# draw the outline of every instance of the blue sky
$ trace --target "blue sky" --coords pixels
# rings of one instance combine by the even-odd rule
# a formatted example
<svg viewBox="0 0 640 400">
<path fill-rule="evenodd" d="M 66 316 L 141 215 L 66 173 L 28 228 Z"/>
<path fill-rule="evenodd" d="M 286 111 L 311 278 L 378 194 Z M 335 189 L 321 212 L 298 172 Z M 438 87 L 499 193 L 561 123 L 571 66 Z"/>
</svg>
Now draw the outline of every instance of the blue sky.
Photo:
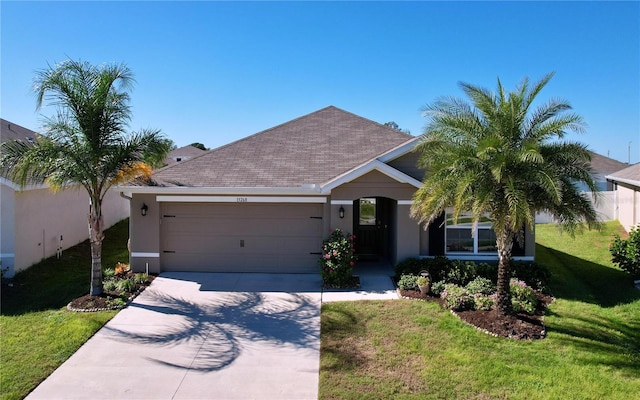
<svg viewBox="0 0 640 400">
<path fill-rule="evenodd" d="M 419 109 L 441 96 L 463 96 L 457 83 L 462 81 L 494 89 L 498 76 L 508 90 L 526 76 L 535 81 L 552 70 L 557 74 L 538 98 L 545 100 L 558 97 L 568 100 L 588 124 L 587 133 L 568 137 L 588 144 L 592 150 L 626 162 L 630 145 L 631 163 L 640 161 L 640 2 L 270 2 L 15 2 L 3 0 L 0 4 L 1 32 L 1 117 L 36 131 L 42 124 L 31 89 L 35 71 L 70 57 L 96 63 L 123 62 L 133 69 L 137 82 L 132 93 L 133 118 L 130 129 L 159 128 L 179 146 L 198 141 L 211 149 L 328 106 L 333 105 L 378 122 L 394 121 L 417 136 L 426 122 Z M 53 111 L 46 108 L 40 111 L 48 115 Z"/>
</svg>

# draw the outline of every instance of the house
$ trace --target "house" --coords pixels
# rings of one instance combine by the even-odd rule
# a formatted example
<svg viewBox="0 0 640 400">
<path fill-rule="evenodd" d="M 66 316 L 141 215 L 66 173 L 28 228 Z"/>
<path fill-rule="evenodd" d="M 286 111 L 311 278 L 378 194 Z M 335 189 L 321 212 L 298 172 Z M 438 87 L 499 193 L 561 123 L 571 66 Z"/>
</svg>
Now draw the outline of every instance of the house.
<svg viewBox="0 0 640 400">
<path fill-rule="evenodd" d="M 631 228 L 640 224 L 640 163 L 636 163 L 612 174 L 606 176 L 607 181 L 612 185 L 615 193 L 615 217 L 623 226 L 628 233 Z"/>
<path fill-rule="evenodd" d="M 608 183 L 606 176 L 623 169 L 629 165 L 619 161 L 599 154 L 594 152 L 590 152 L 591 158 L 592 177 L 597 187 L 600 191 L 611 191 L 612 187 L 611 183 Z M 588 187 L 583 187 L 583 191 L 589 191 Z"/>
<path fill-rule="evenodd" d="M 120 187 L 125 196 L 131 197 L 131 264 L 134 270 L 165 271 L 266 272 L 317 273 L 322 243 L 332 229 L 338 228 L 356 235 L 356 250 L 360 260 L 376 260 L 394 263 L 410 257 L 446 255 L 452 258 L 487 260 L 496 260 L 495 239 L 489 222 L 479 223 L 477 235 L 471 235 L 472 224 L 463 221 L 456 225 L 445 217 L 425 229 L 409 216 L 413 193 L 420 187 L 423 172 L 415 166 L 419 155 L 413 151 L 419 139 L 329 105 L 325 108 L 154 172 L 151 182 Z M 535 243 L 532 232 L 526 232 L 524 248 L 514 250 L 523 259 L 533 260 Z"/>
<path fill-rule="evenodd" d="M 47 185 L 30 185 L 23 188 L 3 176 L 0 176 L 0 258 L 5 276 L 12 277 L 15 273 L 25 269 L 40 261 L 88 239 L 88 225 L 87 218 L 89 199 L 84 189 L 80 187 L 66 189 L 54 194 Z M 118 191 L 111 190 L 105 198 L 103 210 L 105 223 L 107 227 L 129 216 L 129 203 L 120 196 Z M 4 119 L 0 119 L 0 142 L 16 140 L 28 143 L 34 142 L 37 136 L 35 132 Z"/>
<path fill-rule="evenodd" d="M 204 150 L 188 145 L 170 151 L 165 160 L 165 165 L 170 165 L 174 164 L 178 162 L 186 161 L 192 158 L 200 155 L 206 152 Z"/>
</svg>

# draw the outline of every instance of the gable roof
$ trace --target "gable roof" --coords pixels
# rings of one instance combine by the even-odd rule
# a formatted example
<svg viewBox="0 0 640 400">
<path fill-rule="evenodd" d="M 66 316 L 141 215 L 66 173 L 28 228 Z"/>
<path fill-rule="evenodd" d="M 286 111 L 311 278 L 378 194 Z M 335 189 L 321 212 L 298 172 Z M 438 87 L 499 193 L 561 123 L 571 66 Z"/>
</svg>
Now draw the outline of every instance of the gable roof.
<svg viewBox="0 0 640 400">
<path fill-rule="evenodd" d="M 201 155 L 207 151 L 190 145 L 187 145 L 170 151 L 165 160 L 165 164 L 169 165 L 188 160 L 197 156 Z"/>
<path fill-rule="evenodd" d="M 629 165 L 619 161 L 599 154 L 594 152 L 590 152 L 591 158 L 591 166 L 594 172 L 599 175 L 604 176 L 623 169 Z"/>
<path fill-rule="evenodd" d="M 607 180 L 629 184 L 640 188 L 640 163 L 637 163 L 607 176 L 606 175 Z"/>
<path fill-rule="evenodd" d="M 162 186 L 173 186 L 226 188 L 279 188 L 318 185 L 332 180 L 410 141 L 416 140 L 413 136 L 337 108 L 330 106 L 210 151 L 200 156 L 166 167 L 155 172 L 152 177 L 155 184 Z"/>
</svg>

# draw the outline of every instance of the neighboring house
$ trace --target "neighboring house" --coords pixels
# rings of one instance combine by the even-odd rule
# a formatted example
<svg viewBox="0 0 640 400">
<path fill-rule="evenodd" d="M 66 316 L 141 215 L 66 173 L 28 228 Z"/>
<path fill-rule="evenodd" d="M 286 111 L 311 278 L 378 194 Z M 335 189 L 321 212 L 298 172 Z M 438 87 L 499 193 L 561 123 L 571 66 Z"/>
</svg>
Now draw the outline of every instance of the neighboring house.
<svg viewBox="0 0 640 400">
<path fill-rule="evenodd" d="M 0 259 L 8 277 L 46 258 L 88 239 L 88 222 L 87 217 L 89 200 L 85 190 L 81 187 L 66 189 L 54 194 L 47 185 L 31 185 L 21 188 L 15 183 L 2 176 L 0 180 Z M 111 190 L 105 199 L 103 209 L 106 228 L 129 216 L 129 202 L 122 198 L 117 191 Z M 37 133 L 11 122 L 1 119 L 0 142 L 18 140 L 27 143 L 34 142 Z"/>
<path fill-rule="evenodd" d="M 592 177 L 599 191 L 597 195 L 597 201 L 594 201 L 589 188 L 583 183 L 580 184 L 579 188 L 587 197 L 592 202 L 600 221 L 606 221 L 615 220 L 615 194 L 613 190 L 612 183 L 607 181 L 607 175 L 625 168 L 627 164 L 608 157 L 603 156 L 594 152 L 590 152 L 591 158 Z M 554 222 L 553 217 L 547 213 L 540 213 L 536 215 L 536 223 L 550 223 Z"/>
<path fill-rule="evenodd" d="M 631 228 L 640 224 L 640 163 L 637 163 L 607 176 L 606 177 L 607 181 L 612 185 L 615 193 L 615 217 L 623 226 L 628 233 Z"/>
<path fill-rule="evenodd" d="M 425 230 L 409 214 L 413 194 L 420 185 L 424 173 L 415 166 L 419 155 L 412 151 L 418 142 L 418 138 L 331 106 L 208 152 L 200 156 L 156 171 L 150 183 L 120 187 L 131 199 L 131 264 L 134 270 L 165 271 L 317 272 L 322 243 L 332 229 L 338 228 L 356 235 L 356 249 L 360 260 L 378 260 L 394 263 L 410 257 L 445 255 L 462 259 L 497 260 L 494 235 L 489 222 L 479 223 L 477 235 L 471 235 L 472 224 L 462 218 L 456 226 L 443 217 Z M 519 258 L 532 260 L 535 246 L 533 234 L 526 232 L 524 247 L 513 251 Z"/>
<path fill-rule="evenodd" d="M 167 156 L 164 162 L 167 165 L 172 165 L 176 163 L 186 161 L 197 156 L 201 155 L 207 151 L 189 145 L 183 147 L 172 150 Z"/>
</svg>

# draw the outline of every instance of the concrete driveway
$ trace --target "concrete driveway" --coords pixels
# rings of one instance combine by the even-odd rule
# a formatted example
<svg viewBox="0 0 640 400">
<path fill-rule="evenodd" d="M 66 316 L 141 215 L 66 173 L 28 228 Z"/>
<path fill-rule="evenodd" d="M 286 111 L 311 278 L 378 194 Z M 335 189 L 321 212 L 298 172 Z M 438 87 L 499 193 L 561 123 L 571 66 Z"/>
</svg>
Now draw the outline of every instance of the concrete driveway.
<svg viewBox="0 0 640 400">
<path fill-rule="evenodd" d="M 315 399 L 318 395 L 320 328 L 321 278 L 316 274 L 164 273 L 128 307 L 124 309 L 29 395 L 28 399 Z"/>
</svg>

